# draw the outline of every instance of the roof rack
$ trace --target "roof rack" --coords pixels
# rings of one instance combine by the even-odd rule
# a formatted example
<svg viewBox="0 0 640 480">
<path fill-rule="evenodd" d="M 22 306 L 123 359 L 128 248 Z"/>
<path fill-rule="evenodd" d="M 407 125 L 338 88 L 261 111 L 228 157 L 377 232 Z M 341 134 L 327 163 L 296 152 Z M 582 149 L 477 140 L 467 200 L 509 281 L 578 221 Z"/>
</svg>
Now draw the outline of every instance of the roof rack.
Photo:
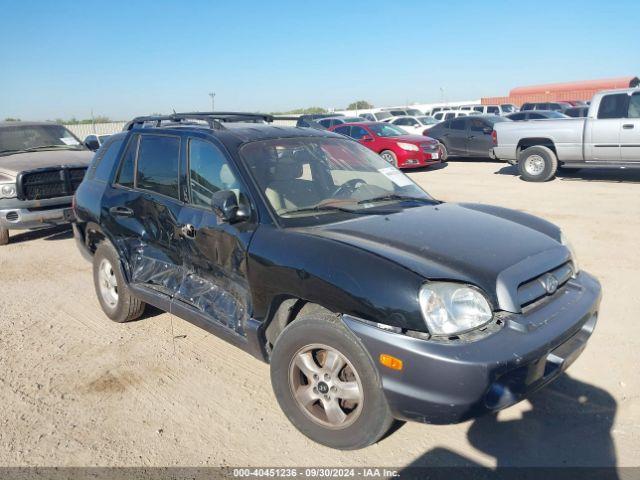
<svg viewBox="0 0 640 480">
<path fill-rule="evenodd" d="M 269 123 L 273 122 L 273 116 L 268 114 L 264 114 L 240 112 L 188 112 L 186 113 L 175 113 L 168 115 L 157 115 L 136 117 L 124 126 L 123 131 L 130 130 L 137 126 L 142 126 L 146 123 L 151 123 L 155 122 L 155 127 L 161 127 L 163 122 L 175 123 L 179 124 L 189 120 L 194 120 L 205 121 L 211 129 L 224 129 L 222 123 L 229 122 L 254 122 L 262 120 Z"/>
</svg>

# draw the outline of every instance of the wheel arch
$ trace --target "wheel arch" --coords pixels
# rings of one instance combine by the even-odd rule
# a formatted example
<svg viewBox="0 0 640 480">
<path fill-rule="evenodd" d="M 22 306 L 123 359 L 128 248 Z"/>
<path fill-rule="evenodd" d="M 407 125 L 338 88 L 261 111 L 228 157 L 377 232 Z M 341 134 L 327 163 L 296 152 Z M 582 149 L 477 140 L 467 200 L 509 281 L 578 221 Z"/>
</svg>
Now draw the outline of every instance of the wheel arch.
<svg viewBox="0 0 640 480">
<path fill-rule="evenodd" d="M 543 146 L 549 148 L 557 157 L 557 152 L 555 144 L 553 139 L 545 137 L 527 137 L 519 140 L 516 149 L 516 154 L 518 155 L 522 152 L 528 148 L 535 146 Z"/>
</svg>

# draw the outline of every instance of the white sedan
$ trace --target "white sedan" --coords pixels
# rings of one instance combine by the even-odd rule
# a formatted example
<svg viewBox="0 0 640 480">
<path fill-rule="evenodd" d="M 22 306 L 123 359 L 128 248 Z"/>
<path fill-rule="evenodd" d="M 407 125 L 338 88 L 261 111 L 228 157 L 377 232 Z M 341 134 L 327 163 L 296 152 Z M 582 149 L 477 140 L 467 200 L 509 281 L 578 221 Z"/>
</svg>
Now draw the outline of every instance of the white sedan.
<svg viewBox="0 0 640 480">
<path fill-rule="evenodd" d="M 423 135 L 424 131 L 432 127 L 438 123 L 439 121 L 429 116 L 398 116 L 389 120 L 389 122 L 401 128 L 411 134 Z"/>
</svg>

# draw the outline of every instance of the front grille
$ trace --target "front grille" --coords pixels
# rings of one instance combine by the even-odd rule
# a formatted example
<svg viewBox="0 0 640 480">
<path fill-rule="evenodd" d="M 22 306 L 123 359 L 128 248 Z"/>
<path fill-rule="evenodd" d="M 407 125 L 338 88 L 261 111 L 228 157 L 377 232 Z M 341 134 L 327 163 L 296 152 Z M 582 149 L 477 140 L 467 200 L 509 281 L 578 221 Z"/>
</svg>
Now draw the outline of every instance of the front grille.
<svg viewBox="0 0 640 480">
<path fill-rule="evenodd" d="M 535 278 L 522 283 L 518 288 L 517 293 L 520 306 L 524 307 L 546 296 L 552 295 L 573 276 L 574 272 L 573 267 L 571 262 L 567 262 Z M 549 292 L 547 286 L 550 276 L 553 276 L 557 282 L 553 291 Z"/>
<path fill-rule="evenodd" d="M 73 195 L 83 179 L 87 169 L 86 167 L 75 167 L 73 168 L 57 168 L 23 173 L 19 182 L 21 200 L 37 200 L 68 196 Z"/>
<path fill-rule="evenodd" d="M 424 152 L 431 153 L 437 150 L 437 144 L 435 143 L 431 144 L 421 144 L 421 147 Z"/>
</svg>

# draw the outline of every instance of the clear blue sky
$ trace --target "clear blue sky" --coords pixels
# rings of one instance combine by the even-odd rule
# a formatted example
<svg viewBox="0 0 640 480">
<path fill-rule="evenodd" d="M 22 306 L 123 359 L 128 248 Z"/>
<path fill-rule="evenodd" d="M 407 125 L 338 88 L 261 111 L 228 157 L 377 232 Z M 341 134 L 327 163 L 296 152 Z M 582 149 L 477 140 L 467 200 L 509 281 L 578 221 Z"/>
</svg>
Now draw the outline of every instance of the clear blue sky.
<svg viewBox="0 0 640 480">
<path fill-rule="evenodd" d="M 438 101 L 443 87 L 448 101 L 507 94 L 512 86 L 640 74 L 639 30 L 640 1 L 626 1 L 449 1 L 359 1 L 355 0 L 287 1 L 142 0 L 80 1 L 0 0 L 0 117 L 17 116 L 24 119 L 87 118 L 91 112 L 121 119 L 145 113 L 210 109 L 209 91 L 216 91 L 216 109 L 278 111 L 307 106 L 343 107 L 355 99 L 365 99 L 377 105 Z"/>
</svg>

